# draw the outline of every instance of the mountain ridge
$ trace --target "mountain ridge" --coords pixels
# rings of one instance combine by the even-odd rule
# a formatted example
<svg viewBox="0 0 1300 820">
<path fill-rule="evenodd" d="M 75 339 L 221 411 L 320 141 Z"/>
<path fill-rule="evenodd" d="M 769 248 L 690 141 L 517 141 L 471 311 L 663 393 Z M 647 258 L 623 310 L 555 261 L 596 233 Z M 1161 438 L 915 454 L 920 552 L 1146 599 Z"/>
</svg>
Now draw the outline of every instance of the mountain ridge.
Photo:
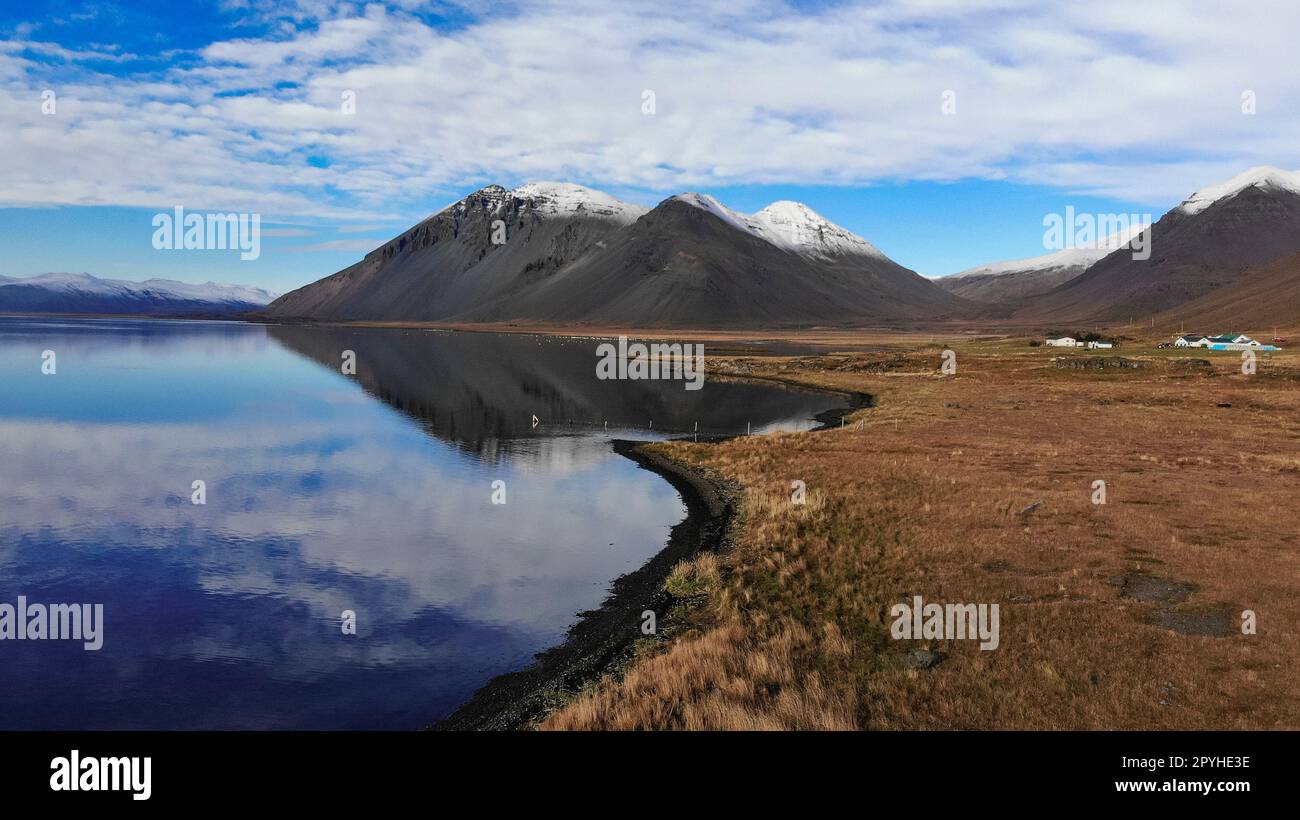
<svg viewBox="0 0 1300 820">
<path fill-rule="evenodd" d="M 735 211 L 707 194 L 690 192 L 665 199 L 651 210 L 629 205 L 600 192 L 565 183 L 529 183 L 510 190 L 490 185 L 452 204 L 378 248 L 359 263 L 280 298 L 264 312 L 267 317 L 284 319 L 440 321 L 474 323 L 528 321 L 670 325 L 807 324 L 952 316 L 964 309 L 965 303 L 893 261 L 871 244 L 799 203 L 778 200 L 752 216 Z M 488 241 L 494 227 L 505 234 L 503 243 Z"/>
<path fill-rule="evenodd" d="M 98 277 L 85 273 L 48 273 L 30 277 L 0 277 L 0 311 L 19 313 L 85 313 L 159 315 L 235 315 L 263 309 L 279 296 L 275 293 L 256 287 L 211 282 L 196 284 L 167 279 L 153 278 L 139 282 Z"/>
<path fill-rule="evenodd" d="M 1228 180 L 1198 189 L 1152 224 L 1142 222 L 1091 246 L 980 266 L 930 281 L 890 259 L 869 241 L 833 223 L 801 203 L 781 199 L 750 215 L 733 209 L 707 193 L 689 192 L 669 197 L 650 210 L 573 183 L 529 183 L 510 190 L 493 184 L 467 195 L 380 246 L 360 262 L 279 298 L 261 313 L 267 318 L 336 321 L 420 321 L 456 323 L 564 323 L 589 325 L 732 327 L 899 324 L 951 320 L 1109 323 L 1162 313 L 1233 283 L 1244 272 L 1300 250 L 1300 173 L 1259 165 Z M 1145 254 L 1134 254 L 1130 246 L 1141 233 Z"/>
</svg>

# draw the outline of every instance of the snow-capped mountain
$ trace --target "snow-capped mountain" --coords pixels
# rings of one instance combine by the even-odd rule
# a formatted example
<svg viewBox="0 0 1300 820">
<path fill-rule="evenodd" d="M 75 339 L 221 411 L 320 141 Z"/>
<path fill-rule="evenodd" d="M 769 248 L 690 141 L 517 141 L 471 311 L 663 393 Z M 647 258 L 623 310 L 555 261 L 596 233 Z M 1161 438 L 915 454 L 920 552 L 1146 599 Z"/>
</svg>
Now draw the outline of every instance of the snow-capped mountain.
<svg viewBox="0 0 1300 820">
<path fill-rule="evenodd" d="M 1262 190 L 1283 191 L 1300 196 L 1300 172 L 1287 171 L 1270 166 L 1255 166 L 1224 182 L 1202 188 L 1188 197 L 1178 206 L 1178 210 L 1184 214 L 1193 215 L 1199 213 L 1215 203 L 1237 194 L 1247 188 L 1258 188 Z"/>
<path fill-rule="evenodd" d="M 285 295 L 267 308 L 270 317 L 345 320 L 384 319 L 422 321 L 445 319 L 518 292 L 551 275 L 617 231 L 636 221 L 647 209 L 572 183 L 534 182 L 511 189 L 491 184 L 445 207 L 422 222 L 368 254 L 360 263 Z M 496 228 L 498 222 L 505 224 L 504 238 Z"/>
<path fill-rule="evenodd" d="M 776 202 L 754 214 L 738 213 L 707 194 L 687 193 L 668 198 L 650 211 L 575 184 L 529 183 L 510 190 L 493 185 L 461 199 L 368 255 L 362 262 L 280 298 L 265 311 L 268 316 L 283 318 L 481 322 L 532 321 L 621 324 L 627 326 L 755 326 L 950 316 L 969 305 L 891 260 L 870 243 L 796 202 Z M 505 243 L 491 243 L 492 224 L 505 222 Z"/>
<path fill-rule="evenodd" d="M 826 219 L 802 203 L 785 200 L 774 202 L 753 215 L 736 212 L 709 195 L 689 191 L 674 198 L 715 215 L 729 224 L 786 250 L 816 258 L 827 258 L 851 254 L 867 255 L 882 259 L 886 258 L 884 254 L 866 240 Z"/>
<path fill-rule="evenodd" d="M 768 228 L 768 232 L 778 243 L 802 253 L 815 256 L 835 256 L 849 254 L 862 254 L 884 259 L 886 255 L 865 239 L 824 218 L 802 203 L 784 200 L 771 203 L 754 216 Z"/>
<path fill-rule="evenodd" d="M 863 252 L 835 253 L 833 246 L 797 245 L 776 232 L 770 223 L 739 213 L 702 194 L 673 196 L 550 276 L 462 315 L 461 320 L 496 322 L 534 320 L 555 323 L 588 323 L 609 326 L 760 327 L 900 321 L 951 316 L 968 305 L 916 274 L 882 255 Z"/>
<path fill-rule="evenodd" d="M 524 184 L 510 190 L 498 185 L 489 185 L 473 194 L 446 206 L 434 214 L 430 219 L 446 214 L 463 215 L 473 208 L 485 209 L 498 214 L 515 202 L 517 212 L 535 214 L 541 216 L 584 216 L 609 219 L 622 224 L 630 223 L 648 211 L 645 207 L 621 201 L 605 193 L 571 183 L 538 181 Z"/>
<path fill-rule="evenodd" d="M 579 214 L 598 217 L 606 217 L 623 224 L 629 224 L 649 211 L 647 207 L 623 202 L 605 193 L 572 183 L 554 182 L 531 182 L 507 192 L 508 196 L 524 201 L 536 212 L 542 214 L 571 216 Z"/>
<path fill-rule="evenodd" d="M 1006 305 L 1042 294 L 1069 281 L 1085 272 L 1091 266 L 1117 249 L 1127 246 L 1149 226 L 1138 223 L 1085 247 L 1068 248 L 1034 257 L 996 262 L 978 266 L 935 280 L 938 285 L 951 293 L 971 300 L 1001 305 Z"/>
<path fill-rule="evenodd" d="M 1117 232 L 1089 246 L 1065 249 L 1034 257 L 991 263 L 967 269 L 944 278 L 955 279 L 988 276 L 998 276 L 1029 272 L 1076 269 L 1080 272 L 1112 252 L 1127 245 L 1141 234 L 1148 225 L 1136 224 L 1122 231 Z"/>
<path fill-rule="evenodd" d="M 28 278 L 0 277 L 0 312 L 140 314 L 145 315 L 223 315 L 253 311 L 264 307 L 276 298 L 277 294 L 255 287 L 213 283 L 195 284 L 163 279 L 152 279 L 140 282 L 99 278 L 85 273 L 50 273 Z"/>
</svg>

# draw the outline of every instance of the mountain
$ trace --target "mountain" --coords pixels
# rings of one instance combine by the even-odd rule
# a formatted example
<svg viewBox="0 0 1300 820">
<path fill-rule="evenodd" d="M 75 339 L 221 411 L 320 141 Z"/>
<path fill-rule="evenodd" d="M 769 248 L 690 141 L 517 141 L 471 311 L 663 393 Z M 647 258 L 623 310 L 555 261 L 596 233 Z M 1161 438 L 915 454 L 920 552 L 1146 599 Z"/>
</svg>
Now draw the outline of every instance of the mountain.
<svg viewBox="0 0 1300 820">
<path fill-rule="evenodd" d="M 525 318 L 556 322 L 697 327 L 755 326 L 912 320 L 956 313 L 964 304 L 915 273 L 895 263 L 865 241 L 795 203 L 777 203 L 751 216 L 732 211 L 711 197 L 693 193 L 672 197 L 550 278 L 466 314 L 471 321 L 497 321 Z"/>
<path fill-rule="evenodd" d="M 1142 232 L 1143 225 L 1135 225 L 1128 229 L 1112 234 L 1092 247 L 1068 248 L 1035 257 L 992 263 L 975 267 L 934 280 L 936 284 L 948 292 L 966 299 L 1000 305 L 1011 305 L 1045 293 L 1075 278 L 1116 249 L 1125 247 Z"/>
<path fill-rule="evenodd" d="M 310 318 L 320 320 L 393 320 L 426 321 L 446 319 L 540 281 L 646 212 L 644 208 L 619 201 L 602 193 L 568 183 L 531 183 L 510 191 L 492 184 L 443 209 L 367 255 L 361 262 L 280 298 L 265 311 L 271 318 Z M 505 243 L 493 244 L 494 222 L 504 222 Z"/>
<path fill-rule="evenodd" d="M 1016 318 L 1058 322 L 1067 321 L 1115 322 L 1158 314 L 1200 298 L 1220 288 L 1234 284 L 1244 272 L 1300 251 L 1300 173 L 1258 166 L 1229 180 L 1195 192 L 1151 227 L 1149 260 L 1133 259 L 1129 249 L 1117 250 L 1089 267 L 1083 274 L 1029 301 L 1014 314 Z"/>
<path fill-rule="evenodd" d="M 164 316 L 230 315 L 260 310 L 274 300 L 276 294 L 254 287 L 213 283 L 193 284 L 163 279 L 154 279 L 138 282 L 96 278 L 88 274 L 50 273 L 30 278 L 0 277 L 0 312 L 17 313 L 52 313 L 153 315 Z"/>
<path fill-rule="evenodd" d="M 270 306 L 265 314 L 277 318 L 408 320 L 471 322 L 535 321 L 637 326 L 753 326 L 907 320 L 953 315 L 968 305 L 893 261 L 863 239 L 794 202 L 777 202 L 752 215 L 735 212 L 706 194 L 690 193 L 670 198 L 648 212 L 579 186 L 540 182 L 510 191 L 494 186 L 472 194 L 367 256 L 360 264 L 289 294 Z M 498 218 L 507 224 L 507 243 L 495 247 L 488 242 L 491 222 Z"/>
<path fill-rule="evenodd" d="M 829 260 L 842 256 L 860 255 L 885 260 L 885 255 L 864 239 L 825 219 L 802 203 L 785 200 L 772 203 L 754 215 L 747 215 L 733 211 L 711 196 L 698 193 L 686 193 L 672 198 L 706 211 L 734 227 L 787 251 L 811 258 Z"/>
</svg>

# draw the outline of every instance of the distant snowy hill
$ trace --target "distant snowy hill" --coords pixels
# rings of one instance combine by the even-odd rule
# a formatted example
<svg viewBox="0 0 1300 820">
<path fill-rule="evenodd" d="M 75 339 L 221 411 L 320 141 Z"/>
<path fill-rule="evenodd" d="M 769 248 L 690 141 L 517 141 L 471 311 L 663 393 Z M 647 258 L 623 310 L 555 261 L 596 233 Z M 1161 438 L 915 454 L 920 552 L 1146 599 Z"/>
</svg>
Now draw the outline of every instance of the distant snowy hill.
<svg viewBox="0 0 1300 820">
<path fill-rule="evenodd" d="M 157 315 L 161 316 L 230 315 L 261 309 L 276 298 L 277 294 L 254 287 L 213 283 L 193 284 L 163 279 L 153 279 L 140 282 L 104 279 L 83 273 L 50 273 L 28 278 L 0 277 L 0 312 L 17 313 L 77 313 Z"/>
<path fill-rule="evenodd" d="M 1081 275 L 1090 267 L 1117 249 L 1128 246 L 1148 225 L 1136 224 L 1129 228 L 1111 235 L 1089 247 L 1068 248 L 1035 257 L 991 263 L 972 268 L 935 280 L 936 284 L 953 294 L 971 300 L 1001 305 L 1008 305 L 1043 294 Z"/>
</svg>

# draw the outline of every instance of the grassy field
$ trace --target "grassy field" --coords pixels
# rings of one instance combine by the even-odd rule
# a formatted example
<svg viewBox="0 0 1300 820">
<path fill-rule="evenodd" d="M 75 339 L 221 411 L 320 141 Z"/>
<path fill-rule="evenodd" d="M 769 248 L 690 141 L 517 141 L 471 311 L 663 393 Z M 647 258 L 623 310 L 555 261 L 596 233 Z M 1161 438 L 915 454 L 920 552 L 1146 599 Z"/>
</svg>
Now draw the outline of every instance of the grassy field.
<svg viewBox="0 0 1300 820">
<path fill-rule="evenodd" d="M 669 618 L 669 636 L 648 645 L 634 666 L 575 696 L 542 723 L 546 729 L 973 729 L 1300 728 L 1300 356 L 1289 351 L 1260 357 L 1256 375 L 1242 375 L 1240 354 L 1154 350 L 1148 340 L 1107 352 L 1030 347 L 1025 339 L 951 341 L 958 372 L 941 376 L 942 334 L 874 336 L 881 350 L 794 358 L 710 358 L 710 374 L 754 375 L 874 394 L 878 405 L 850 416 L 843 430 L 743 438 L 721 443 L 654 445 L 673 457 L 739 482 L 745 492 L 731 547 L 677 568 L 667 587 L 684 602 Z M 930 602 L 1000 604 L 999 648 L 981 652 L 977 641 L 893 640 L 889 608 L 916 595 Z M 1116 354 L 1148 362 L 1142 369 L 1061 369 L 1053 360 Z M 793 480 L 806 482 L 807 503 L 791 503 Z M 1255 613 L 1257 634 L 1242 634 L 1244 610 Z M 940 662 L 927 666 L 918 648 L 940 653 Z M 1105 481 L 1105 504 L 1095 504 L 1095 481 Z"/>
</svg>

